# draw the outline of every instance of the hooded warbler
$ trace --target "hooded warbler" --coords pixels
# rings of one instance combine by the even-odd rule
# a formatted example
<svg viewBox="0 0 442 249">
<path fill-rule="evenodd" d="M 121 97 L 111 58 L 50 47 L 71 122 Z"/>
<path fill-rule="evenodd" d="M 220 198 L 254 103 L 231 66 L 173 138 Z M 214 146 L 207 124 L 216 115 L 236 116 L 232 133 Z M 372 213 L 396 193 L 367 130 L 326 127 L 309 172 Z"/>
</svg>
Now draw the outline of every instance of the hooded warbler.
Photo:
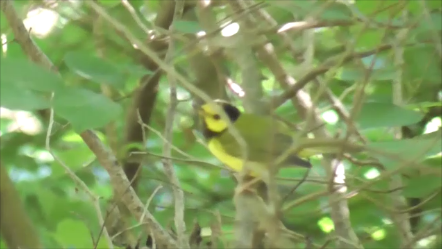
<svg viewBox="0 0 442 249">
<path fill-rule="evenodd" d="M 247 163 L 251 176 L 260 176 L 263 174 L 262 170 L 268 171 L 267 165 L 272 165 L 272 160 L 275 160 L 292 146 L 293 140 L 290 129 L 285 123 L 276 120 L 269 116 L 264 116 L 247 113 L 243 113 L 236 107 L 222 100 L 213 101 L 223 110 L 245 142 L 247 150 Z M 202 132 L 207 141 L 208 147 L 212 154 L 223 163 L 234 171 L 240 172 L 244 165 L 242 148 L 232 133 L 228 131 L 229 127 L 227 123 L 210 103 L 206 103 L 200 107 L 199 114 L 202 120 L 203 128 Z M 298 166 L 307 168 L 311 168 L 311 163 L 297 156 L 307 157 L 318 153 L 304 150 L 296 155 L 288 155 L 277 167 Z"/>
</svg>

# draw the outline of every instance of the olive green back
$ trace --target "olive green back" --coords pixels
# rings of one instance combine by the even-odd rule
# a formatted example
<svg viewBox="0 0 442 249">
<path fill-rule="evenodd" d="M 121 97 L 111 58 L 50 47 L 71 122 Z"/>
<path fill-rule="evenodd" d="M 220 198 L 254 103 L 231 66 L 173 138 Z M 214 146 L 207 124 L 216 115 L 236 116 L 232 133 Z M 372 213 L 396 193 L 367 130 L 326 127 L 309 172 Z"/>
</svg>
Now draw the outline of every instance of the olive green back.
<svg viewBox="0 0 442 249">
<path fill-rule="evenodd" d="M 242 113 L 238 120 L 232 125 L 240 132 L 247 145 L 248 160 L 268 164 L 276 159 L 292 145 L 292 138 L 288 132 L 289 130 L 285 124 L 268 116 L 261 116 L 253 114 Z M 241 149 L 242 149 L 235 138 L 230 132 L 226 131 L 220 136 L 218 138 L 227 153 L 235 157 L 242 158 L 243 155 Z M 311 167 L 311 163 L 294 155 L 289 157 L 279 166 L 294 166 Z"/>
</svg>

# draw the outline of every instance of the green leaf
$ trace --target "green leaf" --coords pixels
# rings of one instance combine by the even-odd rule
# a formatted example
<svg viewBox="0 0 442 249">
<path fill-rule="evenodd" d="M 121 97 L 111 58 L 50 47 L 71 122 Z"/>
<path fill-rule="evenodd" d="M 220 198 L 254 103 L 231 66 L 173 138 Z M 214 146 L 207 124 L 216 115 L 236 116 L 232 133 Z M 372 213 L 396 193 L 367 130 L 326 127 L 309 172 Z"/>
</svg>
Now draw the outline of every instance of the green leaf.
<svg viewBox="0 0 442 249">
<path fill-rule="evenodd" d="M 174 22 L 173 23 L 174 28 L 178 31 L 180 31 L 184 33 L 195 34 L 203 30 L 199 23 L 195 21 L 183 21 L 179 20 Z"/>
<path fill-rule="evenodd" d="M 405 49 L 404 56 L 405 63 L 404 64 L 404 79 L 410 80 L 421 81 L 429 81 L 435 84 L 440 84 L 442 80 L 441 65 L 440 57 L 434 56 L 436 54 L 436 50 L 430 45 L 422 45 L 420 46 L 412 47 Z"/>
<path fill-rule="evenodd" d="M 437 168 L 438 168 L 442 167 L 441 162 L 442 162 L 442 158 L 441 155 L 439 155 L 437 156 L 431 157 L 426 159 L 424 162 L 424 163 L 430 167 Z"/>
<path fill-rule="evenodd" d="M 138 65 L 130 64 L 126 65 L 121 65 L 121 68 L 122 72 L 128 75 L 134 76 L 138 78 L 140 78 L 146 75 L 150 75 L 154 73 L 153 72 L 149 70 L 148 70 L 142 66 Z"/>
<path fill-rule="evenodd" d="M 352 223 L 361 224 L 365 224 L 368 226 L 379 226 L 383 225 L 383 224 L 382 220 L 378 218 L 383 216 L 383 212 L 377 208 L 375 204 L 369 201 L 368 201 L 361 199 L 357 199 L 352 201 L 351 200 L 350 207 L 352 211 L 351 220 Z"/>
<path fill-rule="evenodd" d="M 394 127 L 408 125 L 413 124 L 419 122 L 423 118 L 423 114 L 397 106 L 393 104 L 389 103 L 375 102 L 366 103 L 362 108 L 356 121 L 362 129 L 376 128 L 383 127 Z"/>
<path fill-rule="evenodd" d="M 406 161 L 419 162 L 428 157 L 433 156 L 442 152 L 442 146 L 440 132 L 436 132 L 431 134 L 421 136 L 411 139 L 394 140 L 388 141 L 372 142 L 367 144 L 367 148 L 377 150 L 373 152 L 369 152 L 373 157 L 377 158 L 388 168 L 394 168 L 403 165 Z"/>
<path fill-rule="evenodd" d="M 440 10 L 442 7 L 442 2 L 440 1 L 427 1 L 423 2 L 417 1 L 408 1 L 407 4 L 408 10 L 412 13 L 420 17 L 422 16 L 422 13 L 429 12 L 430 12 L 433 10 Z"/>
<path fill-rule="evenodd" d="M 385 4 L 380 1 L 376 2 L 372 2 L 363 0 L 358 0 L 355 2 L 355 6 L 357 10 L 358 11 L 362 14 L 361 15 L 366 17 L 368 16 L 372 16 L 374 12 L 378 12 L 384 8 L 385 8 Z"/>
<path fill-rule="evenodd" d="M 269 4 L 274 4 L 287 10 L 289 10 L 294 14 L 302 18 L 307 16 L 311 13 L 314 13 L 319 16 L 320 19 L 333 21 L 342 20 L 350 20 L 352 17 L 352 13 L 345 4 L 337 3 L 326 3 L 322 1 L 269 1 Z"/>
<path fill-rule="evenodd" d="M 417 29 L 421 29 L 421 30 L 425 31 L 429 30 L 434 32 L 442 30 L 442 14 L 437 12 L 430 13 L 430 14 L 428 18 L 424 17 L 420 19 L 421 21 L 418 26 Z"/>
<path fill-rule="evenodd" d="M 54 219 L 54 213 L 56 206 L 60 204 L 60 198 L 51 191 L 48 189 L 37 185 L 32 189 L 38 193 L 38 200 L 42 208 L 45 217 L 50 219 L 50 218 Z"/>
<path fill-rule="evenodd" d="M 125 76 L 120 69 L 116 65 L 95 56 L 81 52 L 70 52 L 65 55 L 64 59 L 67 66 L 73 71 L 80 76 L 91 81 L 102 84 L 108 84 L 118 88 L 123 86 L 125 81 Z"/>
<path fill-rule="evenodd" d="M 323 19 L 326 20 L 334 21 L 343 20 L 348 20 L 352 19 L 352 14 L 351 12 L 345 4 L 337 3 L 332 3 L 325 6 L 327 6 L 319 16 Z M 317 10 L 322 10 L 324 3 L 322 3 L 318 6 Z"/>
<path fill-rule="evenodd" d="M 62 80 L 59 75 L 44 68 L 25 59 L 19 59 L 7 57 L 1 59 L 0 68 L 1 73 L 0 76 L 0 81 L 2 86 L 7 85 L 16 85 L 18 89 L 24 89 L 35 90 L 45 92 L 51 92 L 63 88 L 64 85 Z"/>
<path fill-rule="evenodd" d="M 23 86 L 16 85 L 9 83 L 2 82 L 0 86 L 0 90 L 1 106 L 13 110 L 22 110 L 29 111 L 45 109 L 50 107 L 50 103 L 48 99 L 43 96 L 43 94 L 37 92 L 23 87 Z"/>
<path fill-rule="evenodd" d="M 90 232 L 88 229 L 87 224 L 83 222 L 71 219 L 65 219 L 58 224 L 55 236 L 58 241 L 62 245 L 67 248 L 94 248 L 93 243 Z"/>
<path fill-rule="evenodd" d="M 411 104 L 407 105 L 407 108 L 414 108 L 421 109 L 442 106 L 442 102 L 438 102 L 422 101 L 424 102 L 420 102 L 413 104 Z"/>
<path fill-rule="evenodd" d="M 440 176 L 432 175 L 425 175 L 423 176 L 418 176 L 411 179 L 405 187 L 403 191 L 404 196 L 407 197 L 425 197 L 431 194 L 435 191 L 441 188 L 442 184 L 442 182 Z"/>
<path fill-rule="evenodd" d="M 122 113 L 122 109 L 120 105 L 114 102 L 103 95 L 95 93 L 85 89 L 70 88 L 56 93 L 54 99 L 54 109 L 56 114 L 71 122 L 75 130 L 79 132 L 89 129 L 97 128 L 101 127 L 114 120 Z"/>
<path fill-rule="evenodd" d="M 360 34 L 357 39 L 356 46 L 358 48 L 368 49 L 372 49 L 378 46 L 382 43 L 381 42 L 384 36 L 384 32 L 381 31 L 383 30 L 366 30 L 366 29 L 365 25 L 359 25 L 352 28 L 352 31 L 356 34 Z"/>
<path fill-rule="evenodd" d="M 83 143 L 79 144 L 73 148 L 66 150 L 55 151 L 56 155 L 60 158 L 61 161 L 66 163 L 73 171 L 75 171 L 82 168 L 86 162 L 91 161 L 94 157 L 94 155 L 88 147 Z M 64 168 L 60 165 L 58 161 L 54 161 L 52 167 L 52 176 L 57 176 L 66 174 Z"/>
<path fill-rule="evenodd" d="M 369 70 L 364 68 L 348 67 L 344 67 L 338 77 L 340 80 L 349 81 L 359 81 L 365 79 L 367 73 L 369 73 L 369 79 L 371 80 L 375 80 L 379 81 L 384 80 L 391 80 L 395 78 L 396 77 L 396 73 L 394 68 L 390 67 L 383 68 L 381 69 L 373 70 L 369 72 Z"/>
<path fill-rule="evenodd" d="M 99 0 L 100 5 L 107 7 L 107 8 L 111 8 L 115 7 L 121 3 L 120 1 L 113 1 L 103 0 Z"/>
</svg>

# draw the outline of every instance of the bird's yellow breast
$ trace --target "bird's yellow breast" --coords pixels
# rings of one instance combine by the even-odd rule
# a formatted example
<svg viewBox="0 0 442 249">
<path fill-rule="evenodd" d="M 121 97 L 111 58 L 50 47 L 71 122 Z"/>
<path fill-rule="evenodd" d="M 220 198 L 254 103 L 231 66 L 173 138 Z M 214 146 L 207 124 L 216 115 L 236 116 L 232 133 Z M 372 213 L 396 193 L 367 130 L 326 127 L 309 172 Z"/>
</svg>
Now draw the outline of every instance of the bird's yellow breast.
<svg viewBox="0 0 442 249">
<path fill-rule="evenodd" d="M 219 141 L 215 139 L 211 139 L 208 143 L 208 147 L 211 153 L 223 163 L 234 171 L 239 172 L 242 170 L 243 166 L 243 162 L 240 158 L 234 157 L 225 152 L 224 148 L 223 147 Z"/>
<path fill-rule="evenodd" d="M 219 141 L 215 139 L 211 139 L 208 143 L 208 147 L 211 153 L 223 163 L 227 166 L 233 170 L 237 172 L 241 172 L 243 168 L 244 164 L 242 159 L 240 158 L 229 155 L 224 149 L 222 145 Z M 251 169 L 250 175 L 255 177 L 263 174 L 262 170 L 265 168 L 262 164 L 255 162 L 248 161 L 248 168 Z"/>
</svg>

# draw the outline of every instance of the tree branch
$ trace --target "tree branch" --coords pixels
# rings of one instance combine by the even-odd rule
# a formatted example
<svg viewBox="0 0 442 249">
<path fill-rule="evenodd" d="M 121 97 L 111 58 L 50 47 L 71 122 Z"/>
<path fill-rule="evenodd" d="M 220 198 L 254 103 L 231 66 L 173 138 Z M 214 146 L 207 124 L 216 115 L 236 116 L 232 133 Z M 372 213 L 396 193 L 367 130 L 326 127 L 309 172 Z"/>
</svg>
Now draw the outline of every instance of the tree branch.
<svg viewBox="0 0 442 249">
<path fill-rule="evenodd" d="M 402 78 L 404 61 L 403 60 L 403 52 L 404 54 L 403 42 L 408 34 L 408 29 L 401 29 L 396 36 L 396 43 L 394 47 L 394 62 L 396 69 L 396 78 L 392 81 L 393 85 L 392 87 L 393 91 L 392 94 L 393 103 L 398 106 L 403 106 L 402 86 L 403 82 Z M 409 216 L 409 212 L 392 212 L 391 215 L 393 221 L 399 231 L 400 242 L 401 248 L 406 249 L 413 240 L 413 234 L 411 228 Z M 394 209 L 404 209 L 407 205 L 406 199 L 402 195 L 402 191 L 400 190 L 403 186 L 401 175 L 394 175 L 391 180 L 389 188 L 398 189 L 390 194 Z M 401 127 L 397 127 L 394 131 L 396 139 L 402 139 Z M 406 13 L 404 9 L 403 16 L 406 17 Z"/>
<path fill-rule="evenodd" d="M 148 210 L 144 214 L 144 205 L 137 196 L 124 172 L 113 154 L 104 146 L 95 133 L 89 130 L 87 130 L 79 134 L 87 145 L 96 156 L 99 162 L 108 172 L 110 176 L 110 181 L 114 189 L 116 198 L 121 200 L 121 202 L 125 204 L 134 216 L 143 223 L 146 223 L 146 234 L 152 233 L 157 243 L 168 247 L 169 248 L 177 248 L 177 245 L 175 241 L 167 231 L 165 231 Z"/>
<path fill-rule="evenodd" d="M 157 97 L 158 85 L 163 71 L 158 71 L 159 67 L 157 63 L 147 56 L 143 54 L 140 60 L 143 66 L 149 70 L 155 72 L 153 75 L 144 75 L 140 81 L 140 87 L 136 90 L 132 105 L 129 110 L 126 118 L 125 137 L 125 144 L 142 143 L 144 142 L 149 131 L 145 131 L 142 124 L 149 124 L 150 120 L 155 104 Z M 136 190 L 139 177 L 141 171 L 140 162 L 136 160 L 131 159 L 130 155 L 134 152 L 140 151 L 136 148 L 132 148 L 127 153 L 123 167 L 128 179 L 132 181 L 132 186 Z M 174 4 L 172 0 L 163 2 L 154 22 L 155 26 L 165 29 L 169 28 L 173 18 Z M 159 54 L 168 47 L 164 41 L 158 40 L 151 40 L 148 45 L 154 53 Z"/>
<path fill-rule="evenodd" d="M 92 131 L 88 130 L 81 133 L 80 135 L 88 146 L 96 155 L 98 160 L 103 167 L 108 171 L 115 194 L 122 198 L 122 201 L 128 208 L 136 218 L 140 219 L 143 214 L 143 205 L 131 187 L 129 182 L 122 168 L 118 163 L 114 155 L 106 149 L 104 145 Z M 38 64 L 50 70 L 56 70 L 52 63 L 40 49 L 31 40 L 27 31 L 24 27 L 23 22 L 18 16 L 15 11 L 10 0 L 1 1 L 2 12 L 4 11 L 13 30 L 16 40 L 23 49 L 28 57 Z M 146 230 L 148 234 L 152 232 L 158 242 L 170 248 L 176 248 L 177 244 L 170 234 L 164 230 L 150 213 L 147 211 L 142 222 L 146 223 Z M 125 191 L 129 188 L 128 193 Z"/>
<path fill-rule="evenodd" d="M 272 72 L 284 88 L 291 86 L 289 91 L 283 97 L 281 102 L 282 103 L 288 98 L 293 97 L 292 101 L 297 108 L 302 117 L 306 119 L 309 113 L 311 113 L 312 122 L 311 122 L 314 127 L 322 127 L 322 121 L 308 94 L 301 90 L 310 80 L 315 78 L 319 74 L 323 73 L 330 69 L 330 65 L 323 66 L 318 68 L 311 73 L 304 77 L 304 83 L 303 81 L 300 87 L 293 78 L 287 74 L 274 53 L 272 44 L 268 43 L 266 45 L 257 49 L 257 52 L 262 61 Z M 337 194 L 333 187 L 330 191 L 330 195 L 329 200 L 331 208 L 331 215 L 334 222 L 336 234 L 343 239 L 338 242 L 340 248 L 363 248 L 351 226 L 349 218 L 349 213 L 347 201 L 339 198 L 341 194 Z M 334 178 L 334 164 L 332 164 L 332 159 L 325 159 L 324 167 L 329 178 Z M 321 128 L 315 131 L 314 133 L 316 137 L 329 137 L 325 129 Z M 251 18 L 248 18 L 248 22 L 249 28 L 256 25 Z M 276 102 L 271 102 L 273 106 Z M 238 8 L 243 8 L 242 6 L 238 6 Z M 233 3 L 237 4 L 237 2 L 231 2 Z"/>
<path fill-rule="evenodd" d="M 308 72 L 294 83 L 285 92 L 280 95 L 273 98 L 271 102 L 271 107 L 276 108 L 283 104 L 287 100 L 296 96 L 296 94 L 310 82 L 318 76 L 324 74 L 330 70 L 331 68 L 335 68 L 347 62 L 351 61 L 355 59 L 366 57 L 392 48 L 392 45 L 388 44 L 384 44 L 372 50 L 362 52 L 352 53 L 347 55 L 342 58 L 332 58 Z M 280 74 L 275 75 L 277 80 L 284 80 L 285 74 L 281 72 Z M 276 71 L 276 67 L 274 70 Z"/>
<path fill-rule="evenodd" d="M 25 210 L 24 209 L 18 194 L 14 187 L 13 183 L 9 177 L 8 173 L 3 165 L 0 165 L 0 226 L 1 236 L 4 240 L 6 246 L 11 249 L 28 248 L 44 248 L 38 236 L 37 232 L 33 226 Z"/>
<path fill-rule="evenodd" d="M 165 141 L 163 147 L 163 155 L 164 157 L 163 162 L 164 170 L 172 186 L 174 198 L 175 213 L 174 218 L 175 225 L 177 232 L 178 244 L 180 248 L 190 248 L 185 232 L 186 232 L 186 225 L 184 219 L 184 211 L 185 207 L 184 194 L 179 180 L 172 165 L 171 154 L 171 145 L 173 141 L 173 132 L 175 112 L 178 104 L 177 94 L 176 80 L 173 75 L 167 74 L 170 87 L 169 90 L 170 91 L 169 106 L 166 116 L 166 122 L 164 132 Z M 182 16 L 184 7 L 184 0 L 175 0 L 175 8 L 173 18 L 173 22 L 180 20 Z M 175 38 L 170 37 L 169 45 L 165 59 L 166 62 L 172 62 L 173 56 L 175 49 Z M 172 25 L 168 29 L 172 34 L 174 30 Z"/>
<path fill-rule="evenodd" d="M 11 1 L 12 0 L 5 0 L 1 2 L 1 8 L 6 17 L 15 37 L 15 39 L 20 46 L 23 50 L 30 60 L 48 69 L 56 71 L 57 70 L 53 64 L 43 52 L 36 45 L 33 40 L 32 40 L 28 31 L 25 27 L 21 18 L 17 14 Z"/>
</svg>

